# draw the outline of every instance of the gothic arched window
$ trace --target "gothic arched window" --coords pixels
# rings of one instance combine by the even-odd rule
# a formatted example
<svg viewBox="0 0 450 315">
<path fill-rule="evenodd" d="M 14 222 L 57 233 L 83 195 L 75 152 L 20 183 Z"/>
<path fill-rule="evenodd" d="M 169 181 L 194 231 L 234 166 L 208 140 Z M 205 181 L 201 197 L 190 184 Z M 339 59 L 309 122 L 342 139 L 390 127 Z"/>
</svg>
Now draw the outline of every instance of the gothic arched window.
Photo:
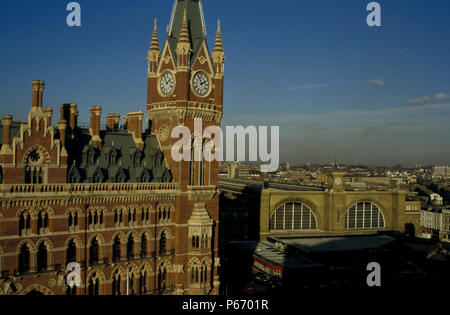
<svg viewBox="0 0 450 315">
<path fill-rule="evenodd" d="M 89 250 L 90 258 L 89 256 L 89 261 L 90 265 L 98 264 L 99 260 L 99 244 L 97 238 L 94 238 L 91 242 Z"/>
<path fill-rule="evenodd" d="M 113 256 L 112 258 L 113 262 L 120 261 L 121 257 L 121 242 L 119 236 L 116 236 L 113 243 Z"/>
<path fill-rule="evenodd" d="M 76 245 L 73 239 L 71 240 L 70 240 L 66 250 L 66 265 L 70 264 L 68 263 L 76 262 L 76 252 L 77 250 Z"/>
<path fill-rule="evenodd" d="M 30 271 L 30 250 L 27 244 L 23 244 L 20 249 L 19 252 L 18 261 L 19 273 L 22 274 L 26 273 Z"/>
<path fill-rule="evenodd" d="M 43 242 L 39 245 L 37 255 L 37 271 L 40 272 L 47 270 L 47 257 L 48 253 L 47 248 L 44 242 Z"/>
<path fill-rule="evenodd" d="M 132 235 L 130 235 L 128 239 L 127 246 L 127 259 L 129 260 L 134 259 L 134 239 Z"/>
</svg>

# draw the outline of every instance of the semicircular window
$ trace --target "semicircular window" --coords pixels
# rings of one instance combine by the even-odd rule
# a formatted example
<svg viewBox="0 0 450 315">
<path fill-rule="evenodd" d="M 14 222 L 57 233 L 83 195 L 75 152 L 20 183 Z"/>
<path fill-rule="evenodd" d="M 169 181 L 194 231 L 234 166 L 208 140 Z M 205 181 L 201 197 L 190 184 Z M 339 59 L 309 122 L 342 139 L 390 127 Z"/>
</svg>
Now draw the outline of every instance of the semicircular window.
<svg viewBox="0 0 450 315">
<path fill-rule="evenodd" d="M 360 202 L 350 207 L 346 214 L 345 219 L 345 229 L 368 229 L 385 228 L 385 222 L 383 214 L 378 206 L 370 202 Z"/>
<path fill-rule="evenodd" d="M 301 230 L 317 230 L 317 222 L 314 214 L 310 208 L 304 204 L 300 203 L 293 202 L 289 202 L 279 207 L 272 215 L 270 219 L 269 227 L 271 231 L 278 231 Z"/>
</svg>

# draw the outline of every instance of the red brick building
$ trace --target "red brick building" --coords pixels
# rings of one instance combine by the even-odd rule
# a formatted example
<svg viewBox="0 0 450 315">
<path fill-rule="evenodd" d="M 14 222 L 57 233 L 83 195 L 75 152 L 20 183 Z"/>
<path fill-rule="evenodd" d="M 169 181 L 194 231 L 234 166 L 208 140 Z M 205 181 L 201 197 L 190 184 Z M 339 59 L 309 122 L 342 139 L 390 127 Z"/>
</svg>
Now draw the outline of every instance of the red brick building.
<svg viewBox="0 0 450 315">
<path fill-rule="evenodd" d="M 176 0 L 167 37 L 160 51 L 156 23 L 148 56 L 148 125 L 145 131 L 144 113 L 139 111 L 123 116 L 123 124 L 119 114 L 106 115 L 107 128 L 101 128 L 102 107 L 91 107 L 90 112 L 90 129 L 78 125 L 78 110 L 76 104 L 61 104 L 58 123 L 52 127 L 53 109 L 43 107 L 44 81 L 32 81 L 32 103 L 27 122 L 15 122 L 12 116 L 4 116 L 1 122 L 0 181 L 0 294 L 70 294 L 85 295 L 124 294 L 218 294 L 219 285 L 218 268 L 220 264 L 218 256 L 218 242 L 219 216 L 217 187 L 218 181 L 218 162 L 174 162 L 170 151 L 177 140 L 170 137 L 171 129 L 182 124 L 193 129 L 195 118 L 203 119 L 203 128 L 219 125 L 222 118 L 224 54 L 219 24 L 215 47 L 212 53 L 208 50 L 201 0 Z M 65 268 L 72 261 L 81 266 L 81 286 L 70 288 L 65 281 L 70 272 Z"/>
</svg>

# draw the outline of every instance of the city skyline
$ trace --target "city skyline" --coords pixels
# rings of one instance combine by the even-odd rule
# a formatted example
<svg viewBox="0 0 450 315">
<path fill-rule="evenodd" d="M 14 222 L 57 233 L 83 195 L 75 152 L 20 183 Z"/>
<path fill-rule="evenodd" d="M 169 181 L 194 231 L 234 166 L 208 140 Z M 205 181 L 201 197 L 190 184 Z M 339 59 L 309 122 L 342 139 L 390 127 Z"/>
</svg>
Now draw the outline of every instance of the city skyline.
<svg viewBox="0 0 450 315">
<path fill-rule="evenodd" d="M 204 1 L 209 48 L 213 47 L 217 19 L 221 18 L 226 58 L 225 112 L 223 125 L 280 125 L 280 160 L 295 163 L 329 163 L 336 156 L 342 164 L 388 165 L 402 164 L 409 167 L 417 163 L 425 165 L 450 165 L 450 146 L 448 117 L 450 113 L 450 54 L 448 10 L 450 3 L 443 1 L 414 1 L 380 2 L 382 9 L 382 28 L 369 28 L 365 23 L 367 1 L 349 1 L 345 3 L 284 0 L 277 5 L 277 10 L 268 2 L 248 0 L 238 5 L 232 1 Z M 82 28 L 70 28 L 65 23 L 67 2 L 54 7 L 48 2 L 35 3 L 16 1 L 5 4 L 0 16 L 3 48 L 0 52 L 1 81 L 0 94 L 1 114 L 12 113 L 15 119 L 25 121 L 29 105 L 29 81 L 42 78 L 47 84 L 45 106 L 57 109 L 60 104 L 71 102 L 78 103 L 81 122 L 89 122 L 89 106 L 102 106 L 105 113 L 115 112 L 124 115 L 133 109 L 145 110 L 146 54 L 149 47 L 154 18 L 158 18 L 161 45 L 165 38 L 171 4 L 155 1 L 111 2 L 107 5 L 79 0 L 82 10 Z"/>
</svg>

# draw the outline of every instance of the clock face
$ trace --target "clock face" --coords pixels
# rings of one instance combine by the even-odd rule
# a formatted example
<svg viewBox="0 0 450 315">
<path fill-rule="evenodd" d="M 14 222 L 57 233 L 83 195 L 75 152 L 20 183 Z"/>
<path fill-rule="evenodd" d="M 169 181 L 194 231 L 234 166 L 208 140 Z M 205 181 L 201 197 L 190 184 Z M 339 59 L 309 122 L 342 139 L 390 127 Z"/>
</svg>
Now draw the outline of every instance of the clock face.
<svg viewBox="0 0 450 315">
<path fill-rule="evenodd" d="M 337 185 L 341 185 L 342 183 L 342 179 L 338 177 L 338 178 L 335 179 L 335 184 Z"/>
<path fill-rule="evenodd" d="M 175 82 L 173 74 L 169 71 L 168 71 L 164 73 L 163 74 L 160 79 L 160 89 L 163 95 L 164 94 L 166 96 L 172 94 L 173 91 L 175 86 Z"/>
<path fill-rule="evenodd" d="M 197 72 L 199 73 L 196 73 L 193 79 L 193 88 L 196 94 L 200 96 L 205 96 L 209 93 L 210 89 L 210 81 L 208 77 L 205 73 L 201 72 Z"/>
</svg>

